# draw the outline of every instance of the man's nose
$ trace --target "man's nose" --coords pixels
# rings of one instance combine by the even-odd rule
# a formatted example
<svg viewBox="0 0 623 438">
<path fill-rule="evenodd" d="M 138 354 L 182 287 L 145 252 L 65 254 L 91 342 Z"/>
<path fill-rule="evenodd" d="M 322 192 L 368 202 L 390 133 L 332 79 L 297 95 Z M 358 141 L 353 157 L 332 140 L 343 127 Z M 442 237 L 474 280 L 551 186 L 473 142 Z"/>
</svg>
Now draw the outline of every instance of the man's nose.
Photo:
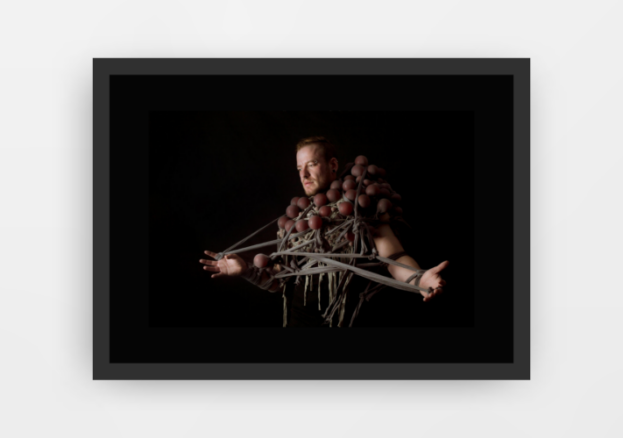
<svg viewBox="0 0 623 438">
<path fill-rule="evenodd" d="M 300 172 L 300 176 L 301 178 L 302 179 L 309 176 L 309 172 L 308 172 L 307 168 L 303 167 Z"/>
</svg>

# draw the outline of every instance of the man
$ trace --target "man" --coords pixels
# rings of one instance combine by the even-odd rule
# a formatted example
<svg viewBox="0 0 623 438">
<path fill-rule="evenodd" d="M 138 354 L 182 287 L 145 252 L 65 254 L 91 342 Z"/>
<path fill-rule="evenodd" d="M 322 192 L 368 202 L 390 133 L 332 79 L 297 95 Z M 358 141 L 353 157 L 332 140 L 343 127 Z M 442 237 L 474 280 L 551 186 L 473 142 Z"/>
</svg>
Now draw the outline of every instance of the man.
<svg viewBox="0 0 623 438">
<path fill-rule="evenodd" d="M 333 145 L 323 137 L 310 137 L 301 140 L 296 147 L 297 170 L 305 193 L 308 197 L 328 190 L 331 184 L 337 177 L 338 163 Z M 320 310 L 328 305 L 326 295 L 311 293 L 307 298 L 307 288 L 299 284 L 295 289 L 289 326 L 321 326 L 324 321 Z M 421 269 L 415 260 L 406 254 L 401 244 L 388 223 L 378 226 L 373 235 L 376 248 L 380 257 L 393 258 L 400 263 L 417 269 Z M 212 278 L 223 276 L 244 276 L 250 271 L 247 263 L 236 254 L 230 254 L 217 261 L 201 259 L 200 263 L 205 264 L 204 269 L 213 272 Z M 421 292 L 424 302 L 429 301 L 439 294 L 446 283 L 441 277 L 440 272 L 448 266 L 449 262 L 445 261 L 437 266 L 426 271 L 421 277 L 419 286 L 425 289 L 433 288 L 433 292 Z M 414 271 L 390 264 L 387 269 L 394 279 L 404 282 L 412 276 Z M 275 280 L 267 289 L 272 292 L 279 290 L 279 283 Z M 266 283 L 270 277 L 265 272 L 257 284 Z M 379 219 L 386 222 L 389 220 L 389 214 L 385 213 Z M 209 257 L 216 258 L 217 254 L 210 251 L 204 251 Z M 409 283 L 415 284 L 416 278 Z M 318 279 L 315 284 L 321 283 Z"/>
</svg>

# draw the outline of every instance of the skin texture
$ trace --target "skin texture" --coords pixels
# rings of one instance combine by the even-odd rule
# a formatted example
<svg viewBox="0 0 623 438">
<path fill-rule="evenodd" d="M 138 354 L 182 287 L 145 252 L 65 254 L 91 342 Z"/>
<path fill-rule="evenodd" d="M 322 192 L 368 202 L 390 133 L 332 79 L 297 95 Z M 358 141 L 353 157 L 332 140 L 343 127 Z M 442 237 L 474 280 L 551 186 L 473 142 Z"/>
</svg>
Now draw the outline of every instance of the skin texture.
<svg viewBox="0 0 623 438">
<path fill-rule="evenodd" d="M 318 146 L 311 144 L 299 150 L 296 157 L 299 177 L 306 195 L 311 196 L 322 190 L 327 189 L 337 177 L 338 163 L 336 157 L 332 158 L 327 162 Z M 215 278 L 222 276 L 240 276 L 247 268 L 247 264 L 242 258 L 235 254 L 225 255 L 220 261 L 202 259 L 198 261 L 204 265 L 203 269 L 215 273 L 210 277 Z M 384 224 L 372 231 L 375 244 L 380 256 L 386 257 L 404 250 L 402 246 L 389 225 Z M 442 292 L 446 281 L 442 279 L 440 272 L 450 264 L 447 260 L 426 271 L 420 281 L 420 287 L 427 289 L 433 287 L 433 293 L 421 292 L 424 302 L 429 301 Z M 389 264 L 388 270 L 392 277 L 400 281 L 405 281 L 413 274 L 411 270 Z M 411 256 L 403 256 L 396 261 L 417 269 L 422 269 Z M 268 291 L 274 292 L 279 288 L 276 281 Z M 389 214 L 386 213 L 379 218 L 383 221 L 389 221 Z M 209 256 L 214 259 L 217 254 L 210 251 L 204 251 Z M 264 273 L 261 281 L 267 281 L 269 277 Z M 279 271 L 279 266 L 275 265 L 275 272 Z M 415 280 L 411 280 L 410 284 L 415 284 Z"/>
</svg>

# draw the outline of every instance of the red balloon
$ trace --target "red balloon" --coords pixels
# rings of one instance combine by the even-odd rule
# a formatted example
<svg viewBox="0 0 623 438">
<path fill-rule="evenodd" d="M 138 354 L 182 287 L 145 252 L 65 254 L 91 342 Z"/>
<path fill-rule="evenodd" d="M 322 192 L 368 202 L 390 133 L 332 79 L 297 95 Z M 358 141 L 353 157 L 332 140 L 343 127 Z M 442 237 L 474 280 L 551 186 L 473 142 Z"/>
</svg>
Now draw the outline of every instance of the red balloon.
<svg viewBox="0 0 623 438">
<path fill-rule="evenodd" d="M 384 182 L 379 184 L 381 188 L 385 188 L 389 190 L 391 190 L 391 187 L 389 183 Z"/>
<path fill-rule="evenodd" d="M 355 164 L 363 166 L 368 166 L 368 160 L 366 156 L 360 155 L 355 160 Z"/>
<path fill-rule="evenodd" d="M 357 177 L 363 175 L 364 171 L 364 167 L 358 164 L 354 166 L 353 167 L 351 170 L 351 174 Z"/>
<path fill-rule="evenodd" d="M 306 231 L 309 227 L 308 222 L 305 220 L 299 220 L 298 222 L 297 220 L 295 227 L 297 232 L 301 232 Z"/>
<path fill-rule="evenodd" d="M 341 214 L 346 216 L 351 214 L 353 211 L 353 206 L 351 203 L 347 202 L 343 202 L 339 204 L 339 211 Z"/>
<path fill-rule="evenodd" d="M 355 234 L 351 232 L 347 232 L 345 237 L 350 241 L 353 242 L 355 239 Z"/>
<path fill-rule="evenodd" d="M 361 179 L 361 176 L 357 176 L 356 178 L 356 182 L 359 183 Z"/>
<path fill-rule="evenodd" d="M 355 176 L 351 175 L 347 175 L 344 177 L 344 181 L 349 180 L 353 180 L 353 181 L 355 180 Z"/>
<path fill-rule="evenodd" d="M 310 204 L 310 202 L 308 198 L 306 197 L 302 197 L 298 200 L 297 205 L 301 210 L 302 210 L 306 209 Z"/>
<path fill-rule="evenodd" d="M 254 265 L 259 268 L 263 268 L 267 266 L 270 262 L 270 258 L 267 256 L 263 254 L 259 253 L 254 258 Z"/>
<path fill-rule="evenodd" d="M 385 180 L 381 178 L 378 178 L 377 180 L 379 184 L 384 183 L 385 183 Z"/>
<path fill-rule="evenodd" d="M 363 181 L 364 186 L 366 186 L 366 187 L 373 183 L 374 182 L 369 179 L 364 179 L 364 183 Z"/>
<path fill-rule="evenodd" d="M 352 190 L 350 189 L 355 189 L 357 185 L 355 181 L 353 180 L 346 180 L 342 185 L 342 189 L 345 191 Z"/>
<path fill-rule="evenodd" d="M 300 197 L 293 197 L 291 200 L 291 204 L 289 205 L 297 205 L 299 198 Z"/>
<path fill-rule="evenodd" d="M 331 207 L 325 205 L 325 206 L 320 207 L 319 212 L 320 215 L 324 217 L 330 217 L 332 211 Z"/>
<path fill-rule="evenodd" d="M 370 206 L 371 201 L 368 195 L 364 194 L 360 194 L 362 195 L 359 195 L 358 200 L 359 205 L 363 208 L 366 208 Z"/>
<path fill-rule="evenodd" d="M 279 228 L 285 228 L 285 224 L 288 220 L 288 218 L 287 216 L 283 216 L 279 218 L 278 223 Z"/>
<path fill-rule="evenodd" d="M 373 175 L 377 175 L 378 171 L 378 167 L 375 165 L 369 165 L 368 168 L 368 174 Z"/>
<path fill-rule="evenodd" d="M 337 191 L 339 190 L 332 189 L 328 191 L 327 191 L 326 195 L 328 199 L 328 201 L 333 203 L 334 202 L 338 201 L 341 197 L 341 192 Z"/>
<path fill-rule="evenodd" d="M 314 196 L 314 204 L 319 207 L 320 207 L 326 204 L 327 202 L 327 196 L 323 193 L 319 193 Z"/>
<path fill-rule="evenodd" d="M 393 202 L 400 202 L 401 200 L 402 199 L 400 194 L 396 193 L 393 193 L 390 198 L 392 201 Z"/>
<path fill-rule="evenodd" d="M 402 215 L 403 213 L 403 209 L 400 207 L 394 207 L 394 211 L 395 211 L 397 215 Z"/>
<path fill-rule="evenodd" d="M 380 188 L 378 184 L 372 184 L 366 188 L 366 194 L 369 196 L 378 196 L 380 193 Z"/>
<path fill-rule="evenodd" d="M 345 196 L 347 199 L 354 202 L 356 198 L 357 191 L 353 189 L 351 189 L 346 191 Z"/>
<path fill-rule="evenodd" d="M 382 214 L 385 213 L 391 209 L 392 205 L 391 201 L 387 199 L 382 199 L 378 202 L 377 207 L 377 211 Z"/>
<path fill-rule="evenodd" d="M 309 218 L 309 227 L 315 230 L 321 229 L 322 225 L 322 219 L 320 216 L 314 215 Z"/>
<path fill-rule="evenodd" d="M 288 217 L 293 219 L 297 217 L 299 215 L 300 211 L 299 207 L 295 205 L 291 205 L 286 209 L 286 213 Z"/>
<path fill-rule="evenodd" d="M 334 189 L 339 190 L 342 188 L 342 184 L 343 182 L 339 179 L 335 179 L 331 184 L 330 189 Z"/>
<path fill-rule="evenodd" d="M 285 225 L 285 229 L 286 231 L 290 231 L 295 222 L 291 219 L 287 221 Z"/>
<path fill-rule="evenodd" d="M 380 196 L 384 198 L 388 198 L 390 197 L 390 193 L 388 189 L 386 188 L 381 188 L 379 197 Z"/>
</svg>

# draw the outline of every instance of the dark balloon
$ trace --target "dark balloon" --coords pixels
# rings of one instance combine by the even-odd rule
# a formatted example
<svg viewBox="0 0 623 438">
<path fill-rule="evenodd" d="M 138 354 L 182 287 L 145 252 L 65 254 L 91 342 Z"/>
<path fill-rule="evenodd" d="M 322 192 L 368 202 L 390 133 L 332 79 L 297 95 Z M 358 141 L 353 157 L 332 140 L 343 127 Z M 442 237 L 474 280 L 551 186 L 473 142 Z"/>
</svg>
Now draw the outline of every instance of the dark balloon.
<svg viewBox="0 0 623 438">
<path fill-rule="evenodd" d="M 322 226 L 322 219 L 320 216 L 314 215 L 309 218 L 309 227 L 313 229 L 313 230 L 317 230 L 321 228 Z"/>
<path fill-rule="evenodd" d="M 299 220 L 298 222 L 297 220 L 295 227 L 297 232 L 301 232 L 306 231 L 309 227 L 308 222 L 305 220 Z"/>
<path fill-rule="evenodd" d="M 290 231 L 290 229 L 294 224 L 295 222 L 291 219 L 287 221 L 285 225 L 285 229 L 286 231 Z"/>
<path fill-rule="evenodd" d="M 306 209 L 310 204 L 310 202 L 308 198 L 306 197 L 302 197 L 298 200 L 297 205 L 301 210 L 302 210 Z"/>
<path fill-rule="evenodd" d="M 369 165 L 368 168 L 368 174 L 375 176 L 377 175 L 378 171 L 378 167 L 375 165 Z"/>
<path fill-rule="evenodd" d="M 332 190 L 327 191 L 326 195 L 330 203 L 331 202 L 332 203 L 338 201 L 341 197 L 342 196 L 340 191 L 334 189 L 330 189 Z"/>
<path fill-rule="evenodd" d="M 301 198 L 297 197 L 293 197 L 291 200 L 291 204 L 289 205 L 297 205 L 298 201 Z"/>
<path fill-rule="evenodd" d="M 286 210 L 286 213 L 288 217 L 293 219 L 297 217 L 300 213 L 300 210 L 298 206 L 294 205 L 290 205 Z"/>
<path fill-rule="evenodd" d="M 377 207 L 377 211 L 382 214 L 385 213 L 391 209 L 392 205 L 391 201 L 387 199 L 382 199 L 378 202 Z"/>
<path fill-rule="evenodd" d="M 371 184 L 373 185 L 369 185 L 366 189 L 366 194 L 369 196 L 377 196 L 380 194 L 380 190 L 381 190 L 378 184 Z"/>
<path fill-rule="evenodd" d="M 319 212 L 320 215 L 324 217 L 328 217 L 331 215 L 332 211 L 331 207 L 325 205 L 325 206 L 320 207 Z"/>
<path fill-rule="evenodd" d="M 355 176 L 355 177 L 363 175 L 364 171 L 364 167 L 360 165 L 354 165 L 351 170 L 351 174 Z"/>
<path fill-rule="evenodd" d="M 353 189 L 351 189 L 346 191 L 345 196 L 347 199 L 354 202 L 356 198 L 357 191 Z"/>
<path fill-rule="evenodd" d="M 344 181 L 349 180 L 353 180 L 353 181 L 355 180 L 355 176 L 351 175 L 347 175 L 344 177 Z"/>
<path fill-rule="evenodd" d="M 288 218 L 287 216 L 283 216 L 278 220 L 278 224 L 279 228 L 285 228 L 285 224 L 288 220 Z"/>
<path fill-rule="evenodd" d="M 390 193 L 388 189 L 386 188 L 380 188 L 380 192 L 379 196 L 383 197 L 384 198 L 388 198 L 390 197 Z"/>
<path fill-rule="evenodd" d="M 363 166 L 368 166 L 368 160 L 366 156 L 360 155 L 355 160 L 355 164 Z"/>
<path fill-rule="evenodd" d="M 345 236 L 346 238 L 347 239 L 352 242 L 355 240 L 355 234 L 351 232 L 347 232 Z"/>
<path fill-rule="evenodd" d="M 359 204 L 362 208 L 366 208 L 370 206 L 371 201 L 368 195 L 367 194 L 363 194 L 358 197 L 358 202 Z"/>
<path fill-rule="evenodd" d="M 316 206 L 320 207 L 326 204 L 327 202 L 327 196 L 323 193 L 319 193 L 315 195 L 313 199 Z"/>
<path fill-rule="evenodd" d="M 341 202 L 338 207 L 340 214 L 344 215 L 345 216 L 350 215 L 353 211 L 353 206 L 351 203 L 345 202 Z"/>
<path fill-rule="evenodd" d="M 254 265 L 259 268 L 263 268 L 267 266 L 270 262 L 270 258 L 269 257 L 265 255 L 260 253 L 261 254 L 257 254 L 254 258 Z"/>
<path fill-rule="evenodd" d="M 386 174 L 386 172 L 384 168 L 378 168 L 378 174 L 380 178 L 385 178 Z"/>
<path fill-rule="evenodd" d="M 334 189 L 339 190 L 342 188 L 342 184 L 343 182 L 339 179 L 335 180 L 331 183 L 330 189 Z"/>
<path fill-rule="evenodd" d="M 390 198 L 392 202 L 397 203 L 395 202 L 400 202 L 401 200 L 402 199 L 400 194 L 396 193 L 393 193 Z"/>
<path fill-rule="evenodd" d="M 355 189 L 357 185 L 355 181 L 353 180 L 346 180 L 342 185 L 342 189 L 345 191 L 352 190 L 350 189 Z"/>
<path fill-rule="evenodd" d="M 402 215 L 403 213 L 403 209 L 400 207 L 394 207 L 394 211 L 395 211 L 397 215 Z"/>
<path fill-rule="evenodd" d="M 364 179 L 364 183 L 363 181 L 364 186 L 366 186 L 366 187 L 373 183 L 373 181 L 369 179 Z"/>
</svg>

